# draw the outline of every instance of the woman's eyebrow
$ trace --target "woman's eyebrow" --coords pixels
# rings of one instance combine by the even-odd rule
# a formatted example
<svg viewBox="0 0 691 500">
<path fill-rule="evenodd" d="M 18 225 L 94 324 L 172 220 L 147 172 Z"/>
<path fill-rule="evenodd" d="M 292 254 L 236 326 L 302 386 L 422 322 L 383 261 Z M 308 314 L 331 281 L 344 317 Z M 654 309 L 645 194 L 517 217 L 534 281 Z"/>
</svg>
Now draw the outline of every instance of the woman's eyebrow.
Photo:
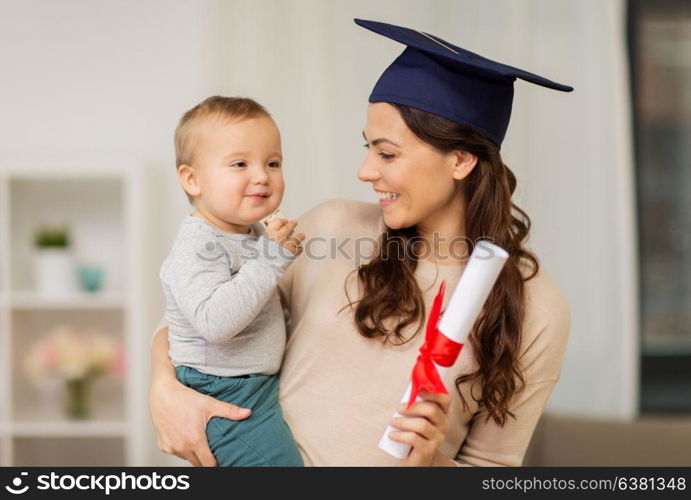
<svg viewBox="0 0 691 500">
<path fill-rule="evenodd" d="M 396 147 L 400 147 L 401 146 L 397 144 L 389 139 L 385 138 L 380 138 L 373 140 L 371 143 L 371 145 L 375 146 L 381 143 L 388 143 Z M 369 142 L 366 137 L 363 130 L 362 135 L 366 142 Z"/>
</svg>

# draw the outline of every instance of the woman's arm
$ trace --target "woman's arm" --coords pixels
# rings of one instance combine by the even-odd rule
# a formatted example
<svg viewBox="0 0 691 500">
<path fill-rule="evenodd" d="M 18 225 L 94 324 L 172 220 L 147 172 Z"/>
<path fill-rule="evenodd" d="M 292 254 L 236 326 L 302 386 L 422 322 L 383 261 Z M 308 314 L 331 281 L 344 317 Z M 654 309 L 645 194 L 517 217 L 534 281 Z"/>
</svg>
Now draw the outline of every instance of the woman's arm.
<svg viewBox="0 0 691 500">
<path fill-rule="evenodd" d="M 469 432 L 459 452 L 455 458 L 457 465 L 474 466 L 521 466 L 526 451 L 528 447 L 533 433 L 556 381 L 556 380 L 528 384 L 525 389 L 516 395 L 509 409 L 517 418 L 508 417 L 504 427 L 491 420 L 486 421 L 487 412 L 484 408 L 474 416 Z"/>
<path fill-rule="evenodd" d="M 501 426 L 491 419 L 487 420 L 488 412 L 483 405 L 473 417 L 469 431 L 455 459 L 458 465 L 485 466 L 521 466 L 535 428 L 543 412 L 547 402 L 559 378 L 570 332 L 571 310 L 566 298 L 554 287 L 546 287 L 547 292 L 534 297 L 531 303 L 531 315 L 538 326 L 524 331 L 525 337 L 522 342 L 523 348 L 520 354 L 520 364 L 525 376 L 526 384 L 525 388 L 513 396 L 508 409 L 515 415 L 515 419 L 508 416 L 505 425 Z"/>
<path fill-rule="evenodd" d="M 243 420 L 252 413 L 249 409 L 240 408 L 235 405 L 223 402 L 197 392 L 183 385 L 177 380 L 174 368 L 168 356 L 168 326 L 158 331 L 153 338 L 151 354 L 152 376 L 148 398 L 152 419 L 156 432 L 159 449 L 166 453 L 173 454 L 190 462 L 196 466 L 216 466 L 216 461 L 209 448 L 205 428 L 212 417 L 220 417 L 232 420 Z"/>
</svg>

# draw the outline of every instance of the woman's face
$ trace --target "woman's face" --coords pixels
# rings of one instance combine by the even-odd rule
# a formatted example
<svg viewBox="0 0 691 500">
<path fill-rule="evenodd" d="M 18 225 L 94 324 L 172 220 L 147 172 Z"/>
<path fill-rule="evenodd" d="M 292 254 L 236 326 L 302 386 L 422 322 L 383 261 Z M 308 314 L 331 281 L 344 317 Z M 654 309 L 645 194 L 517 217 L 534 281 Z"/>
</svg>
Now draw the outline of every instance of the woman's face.
<svg viewBox="0 0 691 500">
<path fill-rule="evenodd" d="M 368 150 L 367 155 L 358 172 L 358 178 L 364 182 L 370 182 L 378 195 L 385 224 L 393 230 L 417 225 L 423 232 L 436 230 L 448 232 L 451 224 L 459 224 L 462 219 L 463 201 L 459 180 L 469 174 L 476 161 L 475 156 L 459 151 L 444 153 L 418 138 L 407 126 L 397 109 L 388 103 L 371 103 L 368 107 L 366 124 L 364 134 Z"/>
</svg>

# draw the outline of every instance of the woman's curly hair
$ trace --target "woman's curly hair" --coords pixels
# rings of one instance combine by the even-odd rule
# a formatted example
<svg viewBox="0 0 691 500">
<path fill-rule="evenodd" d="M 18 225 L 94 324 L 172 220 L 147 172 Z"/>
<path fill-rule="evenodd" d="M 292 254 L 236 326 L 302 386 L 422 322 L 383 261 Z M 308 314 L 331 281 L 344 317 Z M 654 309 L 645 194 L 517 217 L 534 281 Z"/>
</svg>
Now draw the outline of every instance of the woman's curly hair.
<svg viewBox="0 0 691 500">
<path fill-rule="evenodd" d="M 472 373 L 460 374 L 455 381 L 465 409 L 469 407 L 459 387 L 464 382 L 481 376 L 482 390 L 479 399 L 472 397 L 488 411 L 488 418 L 503 426 L 508 416 L 515 417 L 508 409 L 512 396 L 525 386 L 525 379 L 517 364 L 524 314 L 524 282 L 535 276 L 540 268 L 536 256 L 521 246 L 530 231 L 530 217 L 511 200 L 516 187 L 516 177 L 502 160 L 498 146 L 471 128 L 423 111 L 401 105 L 394 104 L 410 130 L 419 138 L 442 152 L 459 150 L 471 153 L 478 158 L 475 168 L 462 182 L 466 201 L 465 217 L 466 239 L 471 254 L 474 242 L 484 238 L 508 251 L 509 257 L 474 326 L 468 340 L 475 352 L 479 368 Z M 422 330 L 425 314 L 423 296 L 414 275 L 417 263 L 414 245 L 420 240 L 414 227 L 388 230 L 381 235 L 376 256 L 356 271 L 362 290 L 361 298 L 349 305 L 354 308 L 354 321 L 360 333 L 367 338 L 379 338 L 397 345 L 409 341 Z M 418 326 L 413 336 L 404 339 L 403 329 L 414 324 Z M 520 270 L 525 263 L 533 270 L 525 277 Z M 394 239 L 398 245 L 389 245 Z"/>
</svg>

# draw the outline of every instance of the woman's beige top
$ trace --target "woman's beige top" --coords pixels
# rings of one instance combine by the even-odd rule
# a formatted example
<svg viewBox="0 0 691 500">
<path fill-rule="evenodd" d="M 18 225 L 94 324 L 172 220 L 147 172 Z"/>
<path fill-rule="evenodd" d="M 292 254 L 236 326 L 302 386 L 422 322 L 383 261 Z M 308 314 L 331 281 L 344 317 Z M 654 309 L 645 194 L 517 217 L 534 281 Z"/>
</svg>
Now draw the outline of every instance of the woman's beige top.
<svg viewBox="0 0 691 500">
<path fill-rule="evenodd" d="M 408 384 L 411 371 L 424 338 L 424 327 L 412 341 L 397 347 L 364 337 L 357 331 L 348 308 L 344 285 L 350 273 L 370 258 L 373 246 L 384 229 L 380 207 L 375 204 L 333 199 L 315 207 L 299 219 L 298 231 L 306 233 L 305 252 L 295 260 L 278 284 L 290 313 L 289 334 L 280 381 L 280 399 L 286 421 L 290 426 L 307 465 L 326 466 L 396 466 L 402 463 L 376 447 Z M 473 372 L 477 367 L 471 345 L 466 345 L 444 381 L 452 397 L 449 415 L 451 429 L 440 451 L 460 465 L 491 466 L 520 466 L 534 429 L 549 396 L 559 377 L 570 328 L 570 310 L 567 301 L 546 272 L 542 270 L 526 284 L 526 310 L 520 359 L 527 383 L 526 389 L 516 395 L 509 407 L 517 419 L 509 418 L 503 427 L 485 419 L 486 411 L 471 398 L 471 382 L 463 383 L 461 389 L 470 408 L 466 412 L 453 382 L 457 375 Z M 447 281 L 445 307 L 460 277 L 462 265 L 439 265 L 421 259 L 416 272 L 428 312 L 442 279 Z M 347 286 L 350 298 L 357 299 L 357 284 L 353 272 Z M 478 379 L 472 382 L 474 395 L 480 395 Z"/>
<path fill-rule="evenodd" d="M 286 421 L 290 425 L 307 465 L 370 466 L 396 466 L 402 463 L 379 449 L 377 445 L 408 384 L 411 371 L 424 338 L 424 328 L 412 341 L 397 347 L 361 336 L 353 323 L 349 307 L 338 313 L 348 302 L 344 290 L 347 275 L 371 257 L 372 244 L 384 230 L 379 205 L 343 200 L 332 200 L 319 205 L 300 218 L 298 229 L 314 240 L 304 246 L 305 251 L 290 267 L 279 284 L 290 311 L 289 335 L 280 383 L 280 397 Z M 520 466 L 534 429 L 549 396 L 559 378 L 570 327 L 569 303 L 543 269 L 526 284 L 526 310 L 520 359 L 526 378 L 527 388 L 515 396 L 510 406 L 517 420 L 509 419 L 503 427 L 485 419 L 486 411 L 471 398 L 471 381 L 460 386 L 470 407 L 466 412 L 454 385 L 456 376 L 469 373 L 477 367 L 471 346 L 465 346 L 445 382 L 452 399 L 449 415 L 451 429 L 440 451 L 462 465 L 490 466 L 495 465 Z M 421 259 L 416 272 L 428 312 L 442 279 L 447 281 L 446 305 L 460 277 L 462 265 L 439 265 Z M 348 282 L 349 297 L 357 299 L 357 285 L 354 272 Z M 479 395 L 479 382 L 474 380 L 474 394 Z M 357 260 L 357 248 L 363 255 Z"/>
</svg>

